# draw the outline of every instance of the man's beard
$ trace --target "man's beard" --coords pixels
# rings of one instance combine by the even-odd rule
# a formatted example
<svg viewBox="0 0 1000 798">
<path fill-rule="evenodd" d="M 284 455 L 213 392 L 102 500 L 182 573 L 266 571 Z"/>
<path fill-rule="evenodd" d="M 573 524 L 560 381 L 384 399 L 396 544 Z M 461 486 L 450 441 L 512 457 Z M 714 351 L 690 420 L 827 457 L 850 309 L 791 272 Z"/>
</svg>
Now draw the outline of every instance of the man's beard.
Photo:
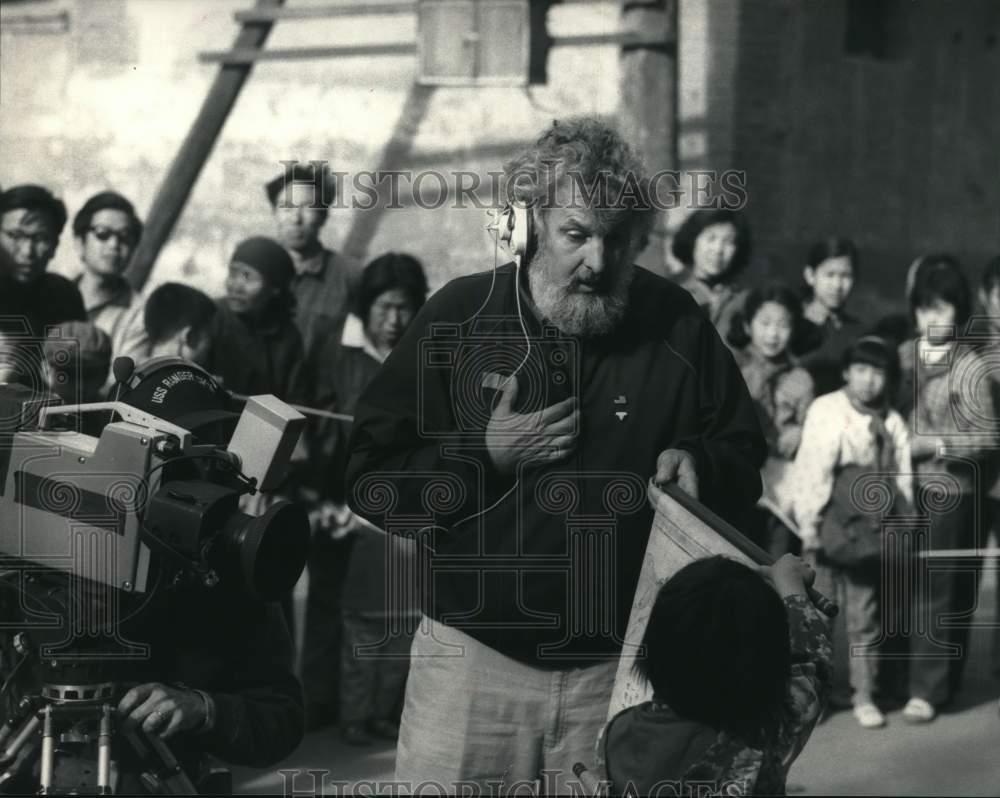
<svg viewBox="0 0 1000 798">
<path fill-rule="evenodd" d="M 576 290 L 578 282 L 574 276 L 569 285 L 559 285 L 552 276 L 551 259 L 543 248 L 532 257 L 528 273 L 529 286 L 533 300 L 543 316 L 565 334 L 578 337 L 593 338 L 610 334 L 623 319 L 628 308 L 629 289 L 634 276 L 634 268 L 630 263 L 609 268 L 595 293 L 584 293 Z"/>
</svg>

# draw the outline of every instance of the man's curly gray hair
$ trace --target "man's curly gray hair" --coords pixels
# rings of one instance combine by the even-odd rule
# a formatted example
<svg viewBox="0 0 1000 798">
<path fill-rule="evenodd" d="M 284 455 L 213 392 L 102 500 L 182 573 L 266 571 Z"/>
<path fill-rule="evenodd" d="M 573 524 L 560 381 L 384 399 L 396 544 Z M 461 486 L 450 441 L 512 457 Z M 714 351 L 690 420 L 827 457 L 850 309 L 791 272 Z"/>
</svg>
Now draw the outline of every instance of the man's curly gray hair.
<svg viewBox="0 0 1000 798">
<path fill-rule="evenodd" d="M 506 202 L 533 206 L 542 212 L 535 217 L 543 223 L 545 210 L 555 206 L 557 185 L 570 186 L 570 202 L 595 212 L 602 227 L 616 227 L 626 218 L 634 233 L 641 237 L 648 236 L 654 221 L 654 211 L 649 198 L 649 182 L 642 161 L 616 128 L 606 120 L 595 116 L 583 116 L 555 122 L 537 140 L 514 157 L 504 166 L 504 189 Z"/>
</svg>

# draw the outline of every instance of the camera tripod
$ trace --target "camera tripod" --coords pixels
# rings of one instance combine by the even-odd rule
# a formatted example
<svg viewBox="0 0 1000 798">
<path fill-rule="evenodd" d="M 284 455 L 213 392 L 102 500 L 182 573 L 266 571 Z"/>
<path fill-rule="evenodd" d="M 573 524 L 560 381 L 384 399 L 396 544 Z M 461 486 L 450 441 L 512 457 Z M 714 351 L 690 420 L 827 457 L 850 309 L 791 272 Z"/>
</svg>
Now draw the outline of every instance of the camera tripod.
<svg viewBox="0 0 1000 798">
<path fill-rule="evenodd" d="M 3 683 L 0 693 L 0 794 L 81 795 L 111 795 L 119 793 L 199 794 L 165 742 L 131 724 L 117 724 L 116 707 L 127 686 L 128 672 L 121 667 L 135 661 L 121 658 L 140 649 L 119 636 L 120 607 L 110 613 L 115 596 L 108 590 L 65 575 L 13 574 L 0 575 L 0 594 L 7 626 L 22 630 L 9 637 L 0 656 L 5 662 Z M 44 623 L 56 617 L 59 623 Z"/>
<path fill-rule="evenodd" d="M 13 714 L 0 729 L 0 793 L 22 790 L 26 783 L 37 782 L 39 795 L 113 795 L 121 774 L 111 752 L 116 732 L 114 720 L 117 690 L 114 681 L 82 685 L 44 684 L 40 694 L 22 698 Z M 193 795 L 198 792 L 164 741 L 137 730 L 121 729 L 120 733 L 134 755 L 140 783 L 150 794 Z"/>
</svg>

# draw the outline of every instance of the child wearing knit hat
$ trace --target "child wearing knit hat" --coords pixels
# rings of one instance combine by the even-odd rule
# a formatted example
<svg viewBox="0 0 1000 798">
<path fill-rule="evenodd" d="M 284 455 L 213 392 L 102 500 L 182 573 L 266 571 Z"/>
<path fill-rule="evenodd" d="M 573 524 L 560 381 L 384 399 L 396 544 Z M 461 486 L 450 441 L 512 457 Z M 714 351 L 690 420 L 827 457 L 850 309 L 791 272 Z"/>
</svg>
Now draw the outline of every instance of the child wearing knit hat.
<svg viewBox="0 0 1000 798">
<path fill-rule="evenodd" d="M 205 366 L 213 374 L 220 378 L 227 389 L 243 395 L 272 394 L 287 402 L 309 402 L 311 391 L 305 380 L 304 367 L 305 353 L 301 334 L 294 320 L 295 300 L 290 288 L 295 271 L 290 256 L 276 241 L 262 237 L 253 237 L 240 242 L 230 260 L 225 296 L 218 302 L 218 310 L 211 324 L 211 343 Z"/>
</svg>

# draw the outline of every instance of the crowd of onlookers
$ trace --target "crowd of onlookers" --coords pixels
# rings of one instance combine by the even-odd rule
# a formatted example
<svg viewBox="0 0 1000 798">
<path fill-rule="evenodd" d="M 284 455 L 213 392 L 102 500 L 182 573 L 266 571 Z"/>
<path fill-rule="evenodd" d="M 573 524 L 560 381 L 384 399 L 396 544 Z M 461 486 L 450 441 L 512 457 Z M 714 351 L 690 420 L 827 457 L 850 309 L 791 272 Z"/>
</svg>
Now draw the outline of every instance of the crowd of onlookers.
<svg viewBox="0 0 1000 798">
<path fill-rule="evenodd" d="M 687 267 L 680 280 L 709 315 L 732 350 L 756 405 L 770 451 L 761 475 L 765 487 L 756 520 L 747 527 L 755 541 L 774 555 L 800 553 L 817 564 L 817 585 L 843 607 L 849 651 L 847 656 L 853 713 L 863 728 L 878 728 L 887 722 L 875 699 L 904 699 L 903 718 L 914 723 L 929 722 L 957 695 L 968 656 L 970 621 L 977 599 L 982 558 L 975 555 L 1000 522 L 1000 255 L 986 263 L 976 292 L 957 258 L 941 253 L 918 258 L 909 269 L 904 287 L 910 314 L 863 320 L 850 313 L 850 297 L 861 270 L 858 248 L 847 238 L 829 238 L 806 250 L 800 287 L 775 282 L 744 289 L 740 279 L 750 255 L 750 233 L 745 217 L 736 212 L 703 210 L 689 216 L 673 240 L 673 253 Z M 925 554 L 949 549 L 964 560 L 960 567 L 935 567 Z M 997 635 L 992 665 L 1000 677 L 1000 639 Z M 909 666 L 879 669 L 879 663 L 889 661 Z M 904 591 L 882 589 L 892 582 Z"/>
<path fill-rule="evenodd" d="M 947 616 L 973 609 L 979 581 L 975 556 L 964 569 L 940 569 L 892 606 L 885 606 L 887 569 L 925 575 L 928 562 L 913 552 L 980 547 L 1000 522 L 1000 479 L 998 475 L 1000 378 L 1000 256 L 986 265 L 976 295 L 959 261 L 947 254 L 921 257 L 908 272 L 905 289 L 909 315 L 864 321 L 851 314 L 851 295 L 861 269 L 857 247 L 846 238 L 825 239 L 804 251 L 803 286 L 774 283 L 744 289 L 740 281 L 751 255 L 750 227 L 741 212 L 702 209 L 690 215 L 672 240 L 673 255 L 687 268 L 677 279 L 706 311 L 731 349 L 757 407 L 770 451 L 762 472 L 764 494 L 747 534 L 773 555 L 799 551 L 818 566 L 818 586 L 842 605 L 849 643 L 850 698 L 858 723 L 869 728 L 886 724 L 877 700 L 896 691 L 906 701 L 903 716 L 913 722 L 930 722 L 958 691 L 968 648 L 968 624 L 948 624 Z M 129 200 L 110 190 L 91 197 L 74 216 L 70 231 L 83 269 L 73 281 L 47 271 L 69 217 L 63 203 L 42 187 L 25 184 L 0 193 L 0 382 L 41 380 L 67 402 L 101 400 L 113 386 L 112 359 L 128 355 L 138 364 L 158 356 L 179 356 L 200 365 L 238 396 L 272 393 L 291 403 L 348 414 L 427 297 L 428 283 L 420 262 L 407 254 L 385 253 L 364 266 L 323 246 L 319 238 L 333 197 L 326 172 L 299 165 L 265 186 L 275 219 L 276 238 L 255 236 L 238 243 L 229 262 L 224 297 L 216 300 L 185 284 L 163 283 L 145 297 L 132 288 L 124 274 L 144 228 Z M 368 744 L 374 736 L 395 738 L 417 598 L 386 584 L 414 555 L 409 542 L 379 534 L 353 515 L 346 503 L 347 422 L 313 417 L 285 494 L 307 506 L 313 531 L 301 666 L 310 728 L 339 722 L 347 743 Z M 79 360 L 79 380 L 67 378 L 67 351 Z M 877 670 L 890 653 L 909 667 Z M 896 517 L 910 519 L 893 534 L 888 531 Z M 902 637 L 902 626 L 921 630 Z"/>
<path fill-rule="evenodd" d="M 130 201 L 111 190 L 91 197 L 76 214 L 70 227 L 82 268 L 75 280 L 47 271 L 68 219 L 65 205 L 43 186 L 16 186 L 0 193 L 0 382 L 23 382 L 52 390 L 66 403 L 101 401 L 115 392 L 113 360 L 127 355 L 139 366 L 161 356 L 181 357 L 204 368 L 237 397 L 271 393 L 290 403 L 349 416 L 360 394 L 427 297 L 428 285 L 422 265 L 413 256 L 385 253 L 363 268 L 354 260 L 324 247 L 320 240 L 333 184 L 328 173 L 303 165 L 264 187 L 275 216 L 276 237 L 253 236 L 237 244 L 229 261 L 224 296 L 214 300 L 193 287 L 175 282 L 162 283 L 144 297 L 133 289 L 124 275 L 144 227 Z M 386 590 L 387 567 L 403 566 L 413 554 L 405 540 L 390 540 L 359 522 L 347 508 L 343 473 L 349 424 L 343 420 L 313 416 L 282 495 L 304 504 L 314 533 L 308 564 L 309 583 L 300 668 L 306 696 L 308 726 L 318 728 L 339 720 L 348 743 L 369 744 L 374 736 L 394 738 L 407 670 L 408 643 L 417 609 L 415 595 Z M 294 619 L 289 596 L 285 614 L 290 625 Z"/>
</svg>

